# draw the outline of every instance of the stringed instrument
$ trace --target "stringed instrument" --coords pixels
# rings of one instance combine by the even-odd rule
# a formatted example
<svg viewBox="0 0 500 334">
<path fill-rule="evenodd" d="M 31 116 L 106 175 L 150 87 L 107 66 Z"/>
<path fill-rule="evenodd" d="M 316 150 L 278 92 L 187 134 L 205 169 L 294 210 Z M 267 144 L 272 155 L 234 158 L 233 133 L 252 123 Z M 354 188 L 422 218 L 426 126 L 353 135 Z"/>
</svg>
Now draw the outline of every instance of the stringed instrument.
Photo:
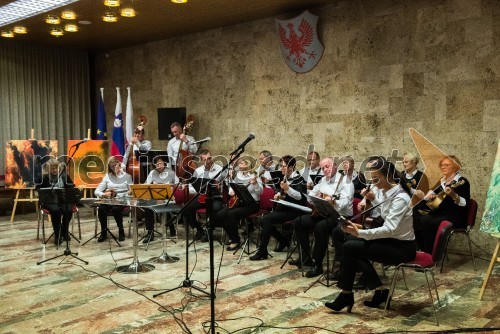
<svg viewBox="0 0 500 334">
<path fill-rule="evenodd" d="M 134 147 L 135 145 L 130 142 L 127 148 L 127 154 L 126 152 L 127 160 L 125 163 L 125 171 L 132 176 L 134 183 L 140 183 L 140 164 L 134 152 Z M 135 136 L 136 131 L 140 131 L 144 130 L 144 126 L 147 122 L 147 118 L 143 115 L 140 115 L 138 119 L 139 119 L 139 123 L 133 132 Z"/>
<path fill-rule="evenodd" d="M 176 161 L 176 167 L 175 169 L 177 177 L 184 179 L 187 179 L 191 177 L 193 173 L 196 168 L 196 164 L 194 160 L 193 161 L 193 156 L 189 153 L 189 149 L 183 150 L 182 148 L 184 143 L 181 139 L 179 146 Z M 188 131 L 190 131 L 193 125 L 194 121 L 194 116 L 190 115 L 187 118 L 187 122 L 183 128 L 183 133 L 186 135 Z"/>
<path fill-rule="evenodd" d="M 436 211 L 439 207 L 440 205 L 447 196 L 443 188 L 438 194 L 437 193 L 435 198 L 426 202 L 427 207 L 432 211 Z M 449 186 L 450 188 L 455 189 L 463 185 L 465 182 L 464 180 L 460 180 L 460 181 L 453 183 Z"/>
<path fill-rule="evenodd" d="M 228 208 L 232 208 L 236 206 L 239 202 L 239 200 L 236 194 L 234 194 L 230 199 L 228 203 Z M 248 173 L 254 176 L 253 178 L 255 179 L 257 177 L 257 173 L 255 172 L 250 172 Z M 249 181 L 248 183 L 244 184 L 244 186 L 248 188 L 252 183 Z"/>
</svg>

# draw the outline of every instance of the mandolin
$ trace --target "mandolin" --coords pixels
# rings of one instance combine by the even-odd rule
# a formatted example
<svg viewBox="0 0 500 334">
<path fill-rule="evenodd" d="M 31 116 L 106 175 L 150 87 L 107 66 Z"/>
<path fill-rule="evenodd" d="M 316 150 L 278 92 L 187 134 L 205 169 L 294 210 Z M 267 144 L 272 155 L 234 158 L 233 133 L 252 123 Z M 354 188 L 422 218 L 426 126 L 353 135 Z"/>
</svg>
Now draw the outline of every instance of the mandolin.
<svg viewBox="0 0 500 334">
<path fill-rule="evenodd" d="M 437 194 L 435 198 L 426 202 L 427 207 L 432 211 L 436 211 L 439 207 L 440 205 L 447 196 L 443 188 L 438 194 Z M 463 185 L 465 182 L 464 180 L 460 180 L 460 181 L 453 183 L 449 186 L 450 188 L 455 189 Z"/>
</svg>

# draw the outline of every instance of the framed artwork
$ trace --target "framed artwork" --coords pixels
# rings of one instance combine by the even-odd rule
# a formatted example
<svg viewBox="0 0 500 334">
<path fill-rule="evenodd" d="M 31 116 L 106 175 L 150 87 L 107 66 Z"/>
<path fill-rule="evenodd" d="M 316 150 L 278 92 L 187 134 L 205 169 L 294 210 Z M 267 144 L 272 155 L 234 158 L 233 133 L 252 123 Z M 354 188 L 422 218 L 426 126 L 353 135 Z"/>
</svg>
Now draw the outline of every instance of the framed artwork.
<svg viewBox="0 0 500 334">
<path fill-rule="evenodd" d="M 75 151 L 72 159 L 68 165 L 68 171 L 70 176 L 77 187 L 86 187 L 95 188 L 101 182 L 107 171 L 107 161 L 109 157 L 109 141 L 105 140 L 91 140 L 81 143 L 81 140 L 69 140 L 67 156 L 68 158 Z"/>
<path fill-rule="evenodd" d="M 489 186 L 487 193 L 484 212 L 480 228 L 481 231 L 500 237 L 500 166 L 500 144 L 499 142 L 496 154 L 495 162 L 493 168 Z"/>
</svg>

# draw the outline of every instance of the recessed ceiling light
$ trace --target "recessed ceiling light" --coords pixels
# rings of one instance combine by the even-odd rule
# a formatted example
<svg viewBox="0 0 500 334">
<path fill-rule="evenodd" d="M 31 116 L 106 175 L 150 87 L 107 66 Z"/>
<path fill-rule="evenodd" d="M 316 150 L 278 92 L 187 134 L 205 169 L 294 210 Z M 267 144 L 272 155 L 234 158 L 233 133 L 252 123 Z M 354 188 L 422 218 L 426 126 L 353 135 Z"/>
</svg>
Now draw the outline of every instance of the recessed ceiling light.
<svg viewBox="0 0 500 334">
<path fill-rule="evenodd" d="M 15 26 L 13 29 L 14 33 L 19 34 L 26 34 L 27 32 L 27 28 L 23 26 Z"/>
<path fill-rule="evenodd" d="M 50 14 L 48 14 L 47 16 L 46 14 L 45 22 L 49 24 L 60 24 L 60 20 L 58 16 Z"/>
<path fill-rule="evenodd" d="M 120 15 L 124 17 L 134 17 L 136 16 L 136 12 L 135 12 L 134 8 L 122 8 L 120 12 Z"/>
<path fill-rule="evenodd" d="M 189 2 L 187 1 L 189 0 L 171 0 L 171 2 L 180 4 L 185 3 Z"/>
<path fill-rule="evenodd" d="M 64 33 L 62 29 L 58 27 L 55 27 L 50 29 L 50 34 L 56 37 L 62 36 Z"/>
<path fill-rule="evenodd" d="M 117 22 L 118 18 L 116 14 L 117 13 L 111 12 L 106 12 L 102 18 L 103 21 L 106 22 Z"/>
<path fill-rule="evenodd" d="M 69 11 L 63 11 L 61 14 L 61 18 L 68 20 L 72 20 L 76 19 L 76 15 L 75 12 L 71 11 L 67 10 Z"/>
<path fill-rule="evenodd" d="M 75 24 L 71 24 L 69 23 L 65 25 L 64 30 L 68 32 L 77 32 L 78 30 L 78 26 Z"/>
<path fill-rule="evenodd" d="M 1 33 L 1 36 L 7 38 L 12 38 L 14 37 L 14 33 L 11 31 L 7 30 L 3 30 Z"/>
<path fill-rule="evenodd" d="M 78 21 L 79 24 L 84 25 L 90 25 L 91 23 L 91 21 L 85 20 L 82 20 Z"/>
<path fill-rule="evenodd" d="M 104 5 L 111 7 L 116 7 L 120 6 L 120 1 L 118 0 L 105 0 L 104 3 Z"/>
</svg>

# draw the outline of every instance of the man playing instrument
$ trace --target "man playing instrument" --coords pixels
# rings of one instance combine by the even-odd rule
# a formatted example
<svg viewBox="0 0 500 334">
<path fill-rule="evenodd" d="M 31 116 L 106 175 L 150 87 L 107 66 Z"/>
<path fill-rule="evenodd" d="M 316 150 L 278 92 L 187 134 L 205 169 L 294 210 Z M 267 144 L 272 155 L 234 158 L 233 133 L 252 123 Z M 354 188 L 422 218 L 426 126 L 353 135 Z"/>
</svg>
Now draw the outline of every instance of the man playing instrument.
<svg viewBox="0 0 500 334">
<path fill-rule="evenodd" d="M 299 238 L 301 253 L 298 260 L 293 260 L 289 262 L 292 265 L 302 266 L 302 264 L 311 266 L 311 269 L 306 273 L 306 277 L 315 277 L 323 273 L 323 259 L 328 247 L 328 239 L 332 231 L 337 225 L 337 217 L 323 217 L 312 214 L 307 214 L 296 218 L 294 225 Z M 320 166 L 325 175 L 321 180 L 309 193 L 310 196 L 320 197 L 331 202 L 338 213 L 343 216 L 352 216 L 353 211 L 352 206 L 354 191 L 353 183 L 346 177 L 342 174 L 338 172 L 338 166 L 331 157 L 322 159 Z M 314 249 L 310 258 L 309 230 L 313 229 L 315 238 Z M 314 259 L 314 263 L 311 259 Z"/>
<path fill-rule="evenodd" d="M 307 181 L 307 189 L 312 189 L 316 183 L 314 183 L 316 176 L 323 175 L 323 171 L 320 165 L 320 161 L 321 161 L 319 153 L 315 151 L 311 151 L 307 156 L 307 165 L 298 172 L 303 178 L 303 179 Z"/>
<path fill-rule="evenodd" d="M 136 152 L 142 153 L 146 153 L 152 149 L 152 145 L 151 141 L 145 139 L 145 133 L 143 125 L 139 125 L 134 131 L 133 137 L 129 139 L 129 146 L 131 145 L 132 149 L 129 148 L 127 149 L 123 160 L 126 165 L 130 158 L 131 160 L 135 156 Z M 136 182 L 144 182 L 145 177 L 148 173 L 148 161 L 140 161 L 140 180 L 133 180 Z"/>
<path fill-rule="evenodd" d="M 195 155 L 198 149 L 198 145 L 195 144 L 195 140 L 192 136 L 184 134 L 183 127 L 177 122 L 171 123 L 171 130 L 173 137 L 168 143 L 167 148 L 167 152 L 170 158 L 171 166 L 172 169 L 175 170 L 179 153 L 179 149 L 183 150 L 188 152 L 188 154 Z M 182 159 L 186 157 L 180 157 Z"/>
</svg>

